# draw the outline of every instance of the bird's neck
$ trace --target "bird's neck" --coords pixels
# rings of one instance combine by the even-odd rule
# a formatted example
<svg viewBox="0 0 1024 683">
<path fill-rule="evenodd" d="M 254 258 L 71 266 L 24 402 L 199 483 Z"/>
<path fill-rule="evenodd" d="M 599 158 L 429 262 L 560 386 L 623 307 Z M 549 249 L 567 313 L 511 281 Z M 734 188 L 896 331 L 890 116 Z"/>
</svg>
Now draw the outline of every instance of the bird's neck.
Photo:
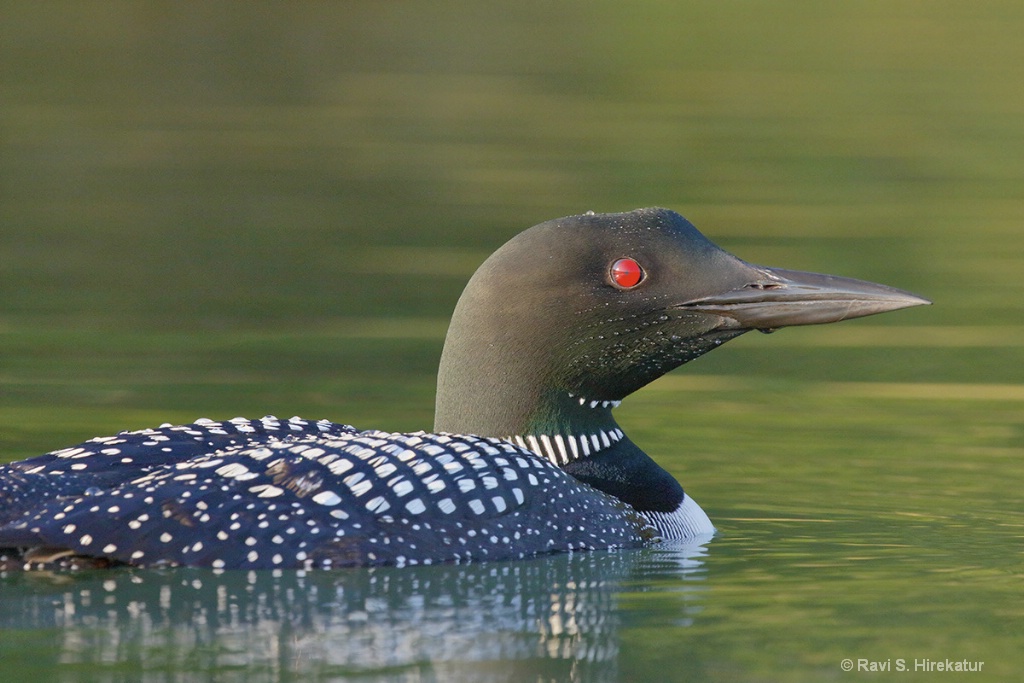
<svg viewBox="0 0 1024 683">
<path fill-rule="evenodd" d="M 670 513 L 677 510 L 683 498 L 683 489 L 676 480 L 633 443 L 623 432 L 612 416 L 612 409 L 618 405 L 617 401 L 594 399 L 562 390 L 549 389 L 516 395 L 504 391 L 493 395 L 490 403 L 466 405 L 463 413 L 439 410 L 445 395 L 439 390 L 439 409 L 436 427 L 439 431 L 452 431 L 504 438 L 551 461 L 579 480 L 621 500 L 642 512 Z M 494 395 L 501 396 L 497 403 L 506 406 L 495 405 Z"/>
<path fill-rule="evenodd" d="M 679 483 L 628 438 L 614 420 L 611 411 L 619 402 L 597 400 L 562 392 L 542 404 L 525 430 L 504 436 L 554 463 L 577 479 L 621 500 L 642 512 L 672 513 L 677 510 L 683 498 L 683 490 Z"/>
<path fill-rule="evenodd" d="M 542 352 L 543 346 L 529 346 L 524 340 L 514 344 L 480 344 L 467 346 L 461 337 L 450 333 L 441 360 L 438 379 L 434 427 L 436 431 L 462 433 L 510 439 L 560 465 L 603 449 L 624 438 L 611 413 L 618 401 L 586 396 L 563 387 L 559 376 L 544 369 L 558 366 Z M 510 348 L 519 350 L 513 353 L 505 350 Z"/>
<path fill-rule="evenodd" d="M 487 269 L 482 266 L 461 297 L 452 318 L 439 366 L 434 430 L 508 439 L 556 464 L 580 480 L 614 496 L 641 511 L 670 512 L 677 509 L 684 496 L 678 482 L 627 438 L 612 416 L 615 400 L 650 380 L 629 378 L 636 386 L 580 390 L 581 379 L 593 381 L 593 373 L 568 373 L 569 363 L 557 353 L 570 343 L 558 341 L 561 333 L 552 326 L 514 323 L 532 319 L 496 298 L 495 289 L 486 285 Z M 629 374 L 641 376 L 641 368 L 629 367 Z"/>
<path fill-rule="evenodd" d="M 518 427 L 499 434 L 545 457 L 556 465 L 565 466 L 572 462 L 589 457 L 607 449 L 624 440 L 625 436 L 613 418 L 611 411 L 620 401 L 592 399 L 563 390 L 551 390 L 538 397 L 531 411 L 525 415 Z"/>
</svg>

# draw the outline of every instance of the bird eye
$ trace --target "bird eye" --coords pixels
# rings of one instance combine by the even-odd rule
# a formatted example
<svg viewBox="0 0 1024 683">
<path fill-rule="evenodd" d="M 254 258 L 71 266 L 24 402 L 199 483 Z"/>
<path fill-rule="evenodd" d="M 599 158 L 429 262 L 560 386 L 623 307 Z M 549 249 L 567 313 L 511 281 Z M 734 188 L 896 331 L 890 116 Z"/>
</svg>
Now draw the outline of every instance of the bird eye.
<svg viewBox="0 0 1024 683">
<path fill-rule="evenodd" d="M 630 289 L 640 284 L 645 279 L 645 272 L 637 261 L 631 258 L 621 258 L 612 263 L 610 269 L 610 277 L 612 282 L 619 287 L 625 289 Z"/>
</svg>

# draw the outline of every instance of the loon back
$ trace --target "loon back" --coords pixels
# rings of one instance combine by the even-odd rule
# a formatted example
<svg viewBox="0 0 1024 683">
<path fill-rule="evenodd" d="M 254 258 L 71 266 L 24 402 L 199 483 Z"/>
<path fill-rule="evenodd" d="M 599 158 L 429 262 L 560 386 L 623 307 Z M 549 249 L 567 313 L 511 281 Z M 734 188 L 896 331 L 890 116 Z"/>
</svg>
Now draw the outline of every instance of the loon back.
<svg viewBox="0 0 1024 683">
<path fill-rule="evenodd" d="M 193 424 L 125 432 L 8 466 L 3 479 L 7 501 L 3 539 L 32 549 L 6 563 L 14 566 L 88 556 L 139 566 L 186 565 L 219 568 L 327 567 L 422 564 L 440 561 L 520 558 L 546 552 L 626 545 L 655 535 L 649 524 L 617 499 L 594 491 L 550 463 L 504 440 L 463 435 L 363 431 L 327 421 L 281 420 L 267 416 L 260 420 L 202 421 Z"/>
<path fill-rule="evenodd" d="M 857 280 L 753 266 L 719 249 L 680 216 L 665 209 L 644 209 L 624 214 L 586 214 L 543 223 L 520 234 L 492 255 L 471 279 L 453 314 L 439 370 L 435 433 L 390 434 L 323 421 L 262 419 L 171 425 L 101 438 L 0 468 L 0 568 L 124 564 L 143 566 L 180 565 L 238 568 L 365 566 L 521 558 L 542 553 L 639 545 L 660 538 L 688 538 L 713 533 L 712 523 L 680 485 L 626 436 L 611 415 L 624 397 L 670 370 L 749 330 L 837 321 L 929 302 L 906 292 Z"/>
</svg>

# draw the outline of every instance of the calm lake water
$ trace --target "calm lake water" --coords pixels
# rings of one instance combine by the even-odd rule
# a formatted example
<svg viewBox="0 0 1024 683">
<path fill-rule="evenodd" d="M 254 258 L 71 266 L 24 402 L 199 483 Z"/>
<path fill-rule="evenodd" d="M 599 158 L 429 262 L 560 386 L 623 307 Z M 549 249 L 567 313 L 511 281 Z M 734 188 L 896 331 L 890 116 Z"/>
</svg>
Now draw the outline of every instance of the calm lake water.
<svg viewBox="0 0 1024 683">
<path fill-rule="evenodd" d="M 296 414 L 394 430 L 430 428 L 435 372 L 448 316 L 467 278 L 487 254 L 521 229 L 558 215 L 664 205 L 683 213 L 717 243 L 753 262 L 860 277 L 916 291 L 936 305 L 838 325 L 744 336 L 630 397 L 616 413 L 630 437 L 678 477 L 719 526 L 718 536 L 688 545 L 469 566 L 326 572 L 118 571 L 0 576 L 0 679 L 70 682 L 327 681 L 1016 681 L 1024 668 L 1024 362 L 1024 5 L 1007 2 L 464 3 L 389 3 L 4 3 L 0 89 L 0 460 L 18 459 L 123 429 L 209 418 Z M 981 671 L 940 673 L 947 660 Z"/>
</svg>

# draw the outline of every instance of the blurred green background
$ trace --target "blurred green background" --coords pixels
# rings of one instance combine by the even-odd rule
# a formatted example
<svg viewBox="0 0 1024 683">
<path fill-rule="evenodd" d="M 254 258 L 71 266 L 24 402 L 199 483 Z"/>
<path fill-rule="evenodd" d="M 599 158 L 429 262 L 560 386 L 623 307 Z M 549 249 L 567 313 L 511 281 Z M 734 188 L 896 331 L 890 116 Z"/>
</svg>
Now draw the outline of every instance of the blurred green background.
<svg viewBox="0 0 1024 683">
<path fill-rule="evenodd" d="M 433 374 L 448 316 L 466 278 L 491 250 L 525 226 L 564 214 L 663 205 L 678 210 L 719 243 L 750 261 L 871 278 L 932 296 L 937 306 L 834 329 L 804 330 L 739 342 L 683 373 L 927 382 L 1018 383 L 1024 374 L 1020 364 L 1024 194 L 1024 46 L 1018 38 L 1024 9 L 1012 2 L 747 2 L 724 3 L 383 3 L 7 2 L 0 12 L 0 448 L 7 459 L 93 434 L 165 421 L 277 411 L 405 430 L 431 425 Z"/>
</svg>

